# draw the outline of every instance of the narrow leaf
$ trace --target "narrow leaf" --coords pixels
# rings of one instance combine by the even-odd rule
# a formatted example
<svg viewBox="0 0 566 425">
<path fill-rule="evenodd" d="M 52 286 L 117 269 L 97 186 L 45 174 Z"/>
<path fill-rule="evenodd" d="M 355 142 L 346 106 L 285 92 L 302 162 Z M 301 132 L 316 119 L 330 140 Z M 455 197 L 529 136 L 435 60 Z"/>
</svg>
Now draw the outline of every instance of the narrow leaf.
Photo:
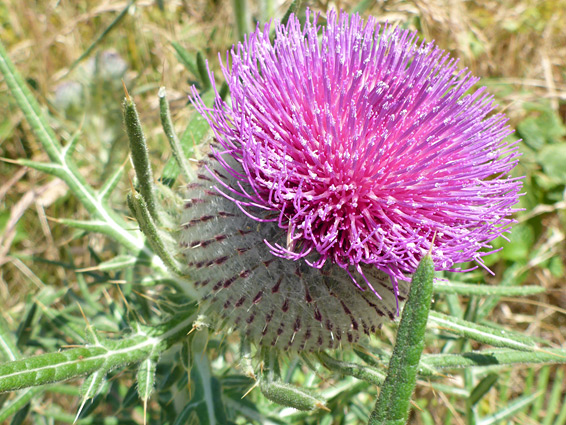
<svg viewBox="0 0 566 425">
<path fill-rule="evenodd" d="M 17 389 L 65 380 L 74 377 L 90 373 L 100 368 L 105 363 L 104 354 L 108 351 L 99 347 L 91 348 L 77 348 L 57 353 L 46 354 L 6 363 L 0 365 L 0 392 L 11 391 Z"/>
<path fill-rule="evenodd" d="M 145 327 L 145 333 L 140 330 L 130 336 L 115 340 L 108 339 L 104 341 L 104 346 L 74 348 L 59 352 L 45 354 L 6 363 L 0 365 L 0 392 L 11 391 L 26 387 L 37 386 L 69 379 L 93 373 L 102 369 L 107 370 L 133 363 L 137 363 L 151 355 L 157 355 L 185 336 L 192 327 L 195 317 L 195 310 L 189 307 L 168 321 L 153 327 Z"/>
<path fill-rule="evenodd" d="M 303 0 L 293 0 L 291 4 L 285 13 L 281 21 L 282 26 L 283 25 L 287 25 L 289 19 L 292 14 L 293 14 L 297 15 L 299 11 L 302 4 Z"/>
<path fill-rule="evenodd" d="M 64 176 L 65 172 L 64 168 L 60 165 L 52 163 L 41 162 L 23 159 L 19 159 L 17 162 L 19 165 L 24 166 L 55 176 L 62 178 Z"/>
<path fill-rule="evenodd" d="M 199 114 L 195 113 L 191 118 L 185 130 L 180 139 L 181 155 L 185 158 L 191 158 L 195 156 L 194 146 L 199 145 L 210 130 L 210 127 L 207 121 Z M 180 171 L 179 167 L 175 159 L 171 158 L 166 164 L 163 170 L 162 177 L 162 183 L 167 186 L 171 187 L 175 181 Z M 209 107 L 214 103 L 215 95 L 213 91 L 210 91 L 202 95 L 203 102 Z"/>
<path fill-rule="evenodd" d="M 71 65 L 65 76 L 69 74 L 79 63 L 91 54 L 91 53 L 113 29 L 126 15 L 129 9 L 135 2 L 135 0 L 131 0 L 118 15 L 104 30 L 89 46 Z"/>
<path fill-rule="evenodd" d="M 412 279 L 408 300 L 404 308 L 397 334 L 397 338 L 390 361 L 387 376 L 380 390 L 380 394 L 369 420 L 369 425 L 388 424 L 406 424 L 409 412 L 410 400 L 416 384 L 418 366 L 424 346 L 424 337 L 433 293 L 434 265 L 430 255 L 426 255 L 421 261 Z"/>
<path fill-rule="evenodd" d="M 0 316 L 0 352 L 5 359 L 12 361 L 17 359 L 19 355 L 19 350 L 16 346 L 14 336 L 8 327 L 4 319 Z"/>
<path fill-rule="evenodd" d="M 199 76 L 198 70 L 195 62 L 187 51 L 178 43 L 174 41 L 170 43 L 175 50 L 178 58 L 188 71 L 192 73 L 195 77 Z"/>
<path fill-rule="evenodd" d="M 455 294 L 469 296 L 489 296 L 493 295 L 504 296 L 526 296 L 545 292 L 546 288 L 539 286 L 510 286 L 480 285 L 455 282 L 437 281 L 434 285 L 434 292 L 438 294 Z"/>
<path fill-rule="evenodd" d="M 197 54 L 197 66 L 198 72 L 203 88 L 202 92 L 208 91 L 212 86 L 205 59 L 203 54 L 199 51 Z"/>
<path fill-rule="evenodd" d="M 268 399 L 282 405 L 295 408 L 296 410 L 309 411 L 319 408 L 324 408 L 324 401 L 317 398 L 317 397 L 303 389 L 280 381 L 274 381 L 260 380 L 260 388 L 263 395 Z"/>
<path fill-rule="evenodd" d="M 187 274 L 181 270 L 179 262 L 174 259 L 164 240 L 164 236 L 157 227 L 151 215 L 144 198 L 136 193 L 133 194 L 129 193 L 127 199 L 130 207 L 134 213 L 139 224 L 140 228 L 146 237 L 152 249 L 173 272 L 180 276 Z"/>
<path fill-rule="evenodd" d="M 487 393 L 496 383 L 499 377 L 498 374 L 493 373 L 489 374 L 480 381 L 472 391 L 467 401 L 469 406 L 475 406 Z"/>
<path fill-rule="evenodd" d="M 167 100 L 165 87 L 160 87 L 158 94 L 160 105 L 160 115 L 162 126 L 170 145 L 174 159 L 175 159 L 184 177 L 187 182 L 193 180 L 194 176 L 194 172 L 189 167 L 185 157 L 179 140 L 173 126 L 171 118 L 169 104 Z"/>
<path fill-rule="evenodd" d="M 383 372 L 379 371 L 372 367 L 361 365 L 354 363 L 343 362 L 335 359 L 322 352 L 321 352 L 317 355 L 324 366 L 331 370 L 345 375 L 352 376 L 356 378 L 375 385 L 380 386 L 385 379 L 385 375 Z"/>
<path fill-rule="evenodd" d="M 533 403 L 540 395 L 539 393 L 529 395 L 520 397 L 516 399 L 510 403 L 505 407 L 497 412 L 491 415 L 485 417 L 480 421 L 478 425 L 494 425 L 500 423 L 504 420 L 508 419 L 512 417 L 526 407 Z"/>
<path fill-rule="evenodd" d="M 64 218 L 62 219 L 57 219 L 56 222 L 70 227 L 79 229 L 94 233 L 99 233 L 106 234 L 110 231 L 110 227 L 107 222 L 98 220 L 77 220 Z"/>
<path fill-rule="evenodd" d="M 506 331 L 495 329 L 451 316 L 449 316 L 431 310 L 429 319 L 430 323 L 436 325 L 442 330 L 456 335 L 474 340 L 497 347 L 512 348 L 525 351 L 537 351 L 536 342 L 527 336 L 519 337 L 514 332 L 512 336 L 507 335 Z"/>
<path fill-rule="evenodd" d="M 121 270 L 138 265 L 149 265 L 148 260 L 142 258 L 129 255 L 119 255 L 107 261 L 100 263 L 96 266 L 80 269 L 76 271 L 81 272 L 93 271 L 93 270 L 106 272 L 109 271 L 114 271 Z"/>
<path fill-rule="evenodd" d="M 560 404 L 560 400 L 563 394 L 564 376 L 564 368 L 559 368 L 556 372 L 554 379 L 554 381 L 546 409 L 546 413 L 543 418 L 542 425 L 552 425 L 553 421 L 557 414 Z"/>
<path fill-rule="evenodd" d="M 566 349 L 557 349 L 549 348 L 531 352 L 507 349 L 493 350 L 486 350 L 456 354 L 444 354 L 424 355 L 420 363 L 434 368 L 451 369 L 474 367 L 505 366 L 520 364 L 546 364 L 566 363 Z"/>
<path fill-rule="evenodd" d="M 62 165 L 61 150 L 61 146 L 55 134 L 49 125 L 42 113 L 39 105 L 20 75 L 9 58 L 7 53 L 2 43 L 0 41 L 0 71 L 4 76 L 5 82 L 14 98 L 17 102 L 37 138 L 43 146 L 52 162 Z"/>
<path fill-rule="evenodd" d="M 154 220 L 159 221 L 155 196 L 155 192 L 152 172 L 146 140 L 136 108 L 132 99 L 127 95 L 123 103 L 124 121 L 129 141 L 132 161 L 134 165 L 140 192 L 151 216 Z"/>
<path fill-rule="evenodd" d="M 209 361 L 205 350 L 201 349 L 201 342 L 199 336 L 204 336 L 205 332 L 199 332 L 195 337 L 193 341 L 193 365 L 191 371 L 191 386 L 193 393 L 193 397 L 190 403 L 194 405 L 201 425 L 214 425 L 218 424 L 215 412 L 215 405 L 213 397 L 212 378 Z"/>
<path fill-rule="evenodd" d="M 250 27 L 251 17 L 249 13 L 248 0 L 232 0 L 234 12 L 234 16 L 236 21 L 237 35 L 239 40 L 244 40 L 244 36 L 250 32 Z"/>
<path fill-rule="evenodd" d="M 15 414 L 32 400 L 40 395 L 44 390 L 44 388 L 38 387 L 32 387 L 34 388 L 29 388 L 19 391 L 16 396 L 5 402 L 0 411 L 0 423 L 4 423 L 7 419 Z"/>
<path fill-rule="evenodd" d="M 138 369 L 137 376 L 137 383 L 138 393 L 140 398 L 145 404 L 149 399 L 154 389 L 155 385 L 155 377 L 157 362 L 154 358 L 149 357 L 143 361 L 142 361 Z"/>
<path fill-rule="evenodd" d="M 113 191 L 116 187 L 122 177 L 125 166 L 125 162 L 113 172 L 111 176 L 107 179 L 97 192 L 98 199 L 102 202 L 106 201 L 110 196 Z"/>
</svg>

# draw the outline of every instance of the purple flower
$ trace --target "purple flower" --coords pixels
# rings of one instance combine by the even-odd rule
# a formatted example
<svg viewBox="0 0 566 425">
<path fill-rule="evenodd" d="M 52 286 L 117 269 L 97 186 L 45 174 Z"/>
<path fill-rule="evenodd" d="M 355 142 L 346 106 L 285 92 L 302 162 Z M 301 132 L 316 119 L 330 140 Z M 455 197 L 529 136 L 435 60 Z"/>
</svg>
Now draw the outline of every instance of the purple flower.
<svg viewBox="0 0 566 425">
<path fill-rule="evenodd" d="M 193 87 L 194 104 L 212 127 L 217 143 L 206 166 L 213 177 L 200 176 L 210 181 L 200 199 L 218 195 L 213 204 L 241 217 L 241 224 L 257 222 L 260 236 L 270 257 L 305 264 L 301 270 L 342 270 L 359 289 L 369 288 L 384 305 L 391 302 L 382 279 L 374 276 L 390 276 L 393 294 L 399 295 L 398 282 L 412 275 L 423 255 L 430 250 L 437 270 L 459 270 L 455 264 L 472 260 L 483 266 L 482 257 L 493 251 L 489 242 L 508 231 L 522 182 L 508 174 L 518 161 L 517 143 L 503 140 L 512 133 L 503 114 L 490 115 L 494 108 L 493 99 L 483 88 L 467 93 L 478 81 L 435 45 L 419 40 L 414 32 L 377 24 L 371 16 L 366 23 L 358 16 L 330 11 L 325 28 L 308 12 L 304 27 L 293 15 L 286 26 L 275 24 L 275 36 L 270 38 L 271 24 L 250 34 L 245 41 L 231 50 L 222 69 L 230 90 L 230 101 L 223 101 L 218 94 L 213 109 L 206 108 Z M 204 216 L 200 210 L 187 215 L 185 223 Z M 187 246 L 202 241 L 195 236 L 184 238 Z"/>
</svg>

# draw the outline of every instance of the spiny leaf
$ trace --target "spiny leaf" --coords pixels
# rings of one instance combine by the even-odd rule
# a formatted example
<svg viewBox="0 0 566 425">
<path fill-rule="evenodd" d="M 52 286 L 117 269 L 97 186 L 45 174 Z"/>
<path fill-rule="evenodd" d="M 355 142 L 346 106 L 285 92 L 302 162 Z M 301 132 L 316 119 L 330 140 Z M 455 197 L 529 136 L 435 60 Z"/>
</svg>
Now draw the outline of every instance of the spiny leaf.
<svg viewBox="0 0 566 425">
<path fill-rule="evenodd" d="M 138 392 L 139 396 L 145 405 L 149 399 L 154 389 L 155 385 L 155 377 L 157 362 L 156 358 L 149 357 L 140 363 L 137 374 L 137 384 Z"/>
<path fill-rule="evenodd" d="M 209 91 L 212 86 L 208 72 L 207 65 L 203 54 L 199 51 L 197 54 L 197 66 L 198 72 L 203 88 L 202 92 Z"/>
<path fill-rule="evenodd" d="M 117 340 L 108 339 L 104 341 L 104 347 L 98 346 L 75 348 L 59 352 L 45 354 L 5 363 L 0 365 L 0 392 L 11 391 L 22 388 L 61 381 L 93 373 L 102 369 L 109 370 L 116 367 L 138 362 L 152 355 L 157 355 L 185 336 L 192 326 L 195 319 L 193 309 L 189 308 L 170 320 L 159 325 L 149 328 L 147 334 L 139 333 Z"/>
</svg>

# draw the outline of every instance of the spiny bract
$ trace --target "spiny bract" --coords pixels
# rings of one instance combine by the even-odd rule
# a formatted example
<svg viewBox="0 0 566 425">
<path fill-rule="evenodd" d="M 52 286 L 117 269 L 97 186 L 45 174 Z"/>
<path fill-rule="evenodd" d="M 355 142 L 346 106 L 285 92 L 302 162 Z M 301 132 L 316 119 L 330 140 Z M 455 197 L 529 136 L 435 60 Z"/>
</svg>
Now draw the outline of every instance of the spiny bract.
<svg viewBox="0 0 566 425">
<path fill-rule="evenodd" d="M 362 333 L 371 334 L 383 320 L 393 318 L 406 291 L 405 281 L 415 270 L 422 256 L 431 249 L 437 270 L 454 270 L 457 263 L 473 260 L 481 265 L 493 239 L 508 231 L 521 183 L 508 175 L 518 160 L 517 143 L 503 141 L 512 132 L 503 114 L 488 115 L 494 108 L 492 97 L 483 88 L 466 95 L 478 79 L 456 68 L 456 61 L 432 44 L 419 40 L 414 32 L 377 24 L 371 16 L 366 23 L 358 16 L 330 11 L 324 28 L 308 11 L 304 26 L 292 15 L 287 25 L 275 24 L 275 35 L 270 37 L 271 23 L 259 28 L 231 50 L 222 69 L 230 90 L 230 102 L 222 100 L 217 91 L 214 107 L 207 109 L 193 86 L 193 103 L 211 125 L 217 142 L 200 169 L 198 181 L 189 184 L 180 242 L 205 306 L 257 343 L 295 350 L 312 350 L 360 340 Z"/>
</svg>

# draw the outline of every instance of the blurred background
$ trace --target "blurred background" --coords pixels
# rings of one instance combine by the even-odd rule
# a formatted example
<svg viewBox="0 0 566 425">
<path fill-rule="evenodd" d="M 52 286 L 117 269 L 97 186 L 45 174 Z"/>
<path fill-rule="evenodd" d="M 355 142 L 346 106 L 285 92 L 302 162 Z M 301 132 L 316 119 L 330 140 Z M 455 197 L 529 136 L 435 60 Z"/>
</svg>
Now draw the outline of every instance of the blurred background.
<svg viewBox="0 0 566 425">
<path fill-rule="evenodd" d="M 171 154 L 159 122 L 157 89 L 163 84 L 167 89 L 175 125 L 179 132 L 186 127 L 195 112 L 187 99 L 191 84 L 203 89 L 201 58 L 206 58 L 220 79 L 218 53 L 222 54 L 248 30 L 273 17 L 281 19 L 291 2 L 248 0 L 246 14 L 236 15 L 234 5 L 246 2 L 219 0 L 58 1 L 6 0 L 0 3 L 0 36 L 12 59 L 45 109 L 49 111 L 50 123 L 60 137 L 67 139 L 80 130 L 76 161 L 89 183 L 97 187 L 106 176 L 126 161 L 128 153 L 121 111 L 122 79 L 136 102 L 147 136 L 156 175 L 160 174 Z M 512 138 L 520 138 L 523 155 L 514 175 L 524 176 L 524 195 L 509 242 L 496 241 L 504 250 L 485 259 L 495 276 L 480 271 L 459 277 L 471 282 L 499 283 L 511 280 L 546 287 L 545 294 L 519 299 L 503 298 L 489 319 L 532 336 L 543 337 L 564 347 L 566 336 L 566 189 L 566 0 L 505 0 L 341 1 L 308 1 L 302 4 L 322 13 L 331 7 L 368 15 L 414 30 L 461 60 L 459 64 L 481 78 L 479 85 L 486 85 L 516 130 Z M 76 272 L 119 254 L 117 247 L 106 238 L 93 233 L 81 238 L 77 231 L 57 223 L 57 217 L 81 219 L 87 214 L 61 181 L 9 162 L 19 158 L 41 160 L 47 158 L 2 81 L 0 83 L 0 316 L 13 330 L 19 327 L 35 294 L 44 289 L 79 285 Z M 563 376 L 564 366 L 511 369 L 488 403 L 496 404 L 519 393 L 541 391 L 540 403 L 520 414 L 518 423 L 547 425 L 545 395 L 553 385 L 564 395 L 564 383 L 554 384 L 556 376 Z M 450 400 L 441 400 L 437 411 L 430 406 L 435 396 L 427 387 L 419 389 L 417 395 L 432 413 L 433 423 L 460 423 L 457 411 L 445 422 L 450 407 Z M 127 215 L 124 199 L 130 184 L 124 177 L 111 202 Z M 98 302 L 111 304 L 120 295 L 112 284 L 103 288 Z M 76 409 L 76 397 L 54 394 L 61 407 L 68 396 L 69 414 Z M 418 413 L 414 423 L 424 423 Z M 95 278 L 84 277 L 89 284 Z"/>
</svg>

